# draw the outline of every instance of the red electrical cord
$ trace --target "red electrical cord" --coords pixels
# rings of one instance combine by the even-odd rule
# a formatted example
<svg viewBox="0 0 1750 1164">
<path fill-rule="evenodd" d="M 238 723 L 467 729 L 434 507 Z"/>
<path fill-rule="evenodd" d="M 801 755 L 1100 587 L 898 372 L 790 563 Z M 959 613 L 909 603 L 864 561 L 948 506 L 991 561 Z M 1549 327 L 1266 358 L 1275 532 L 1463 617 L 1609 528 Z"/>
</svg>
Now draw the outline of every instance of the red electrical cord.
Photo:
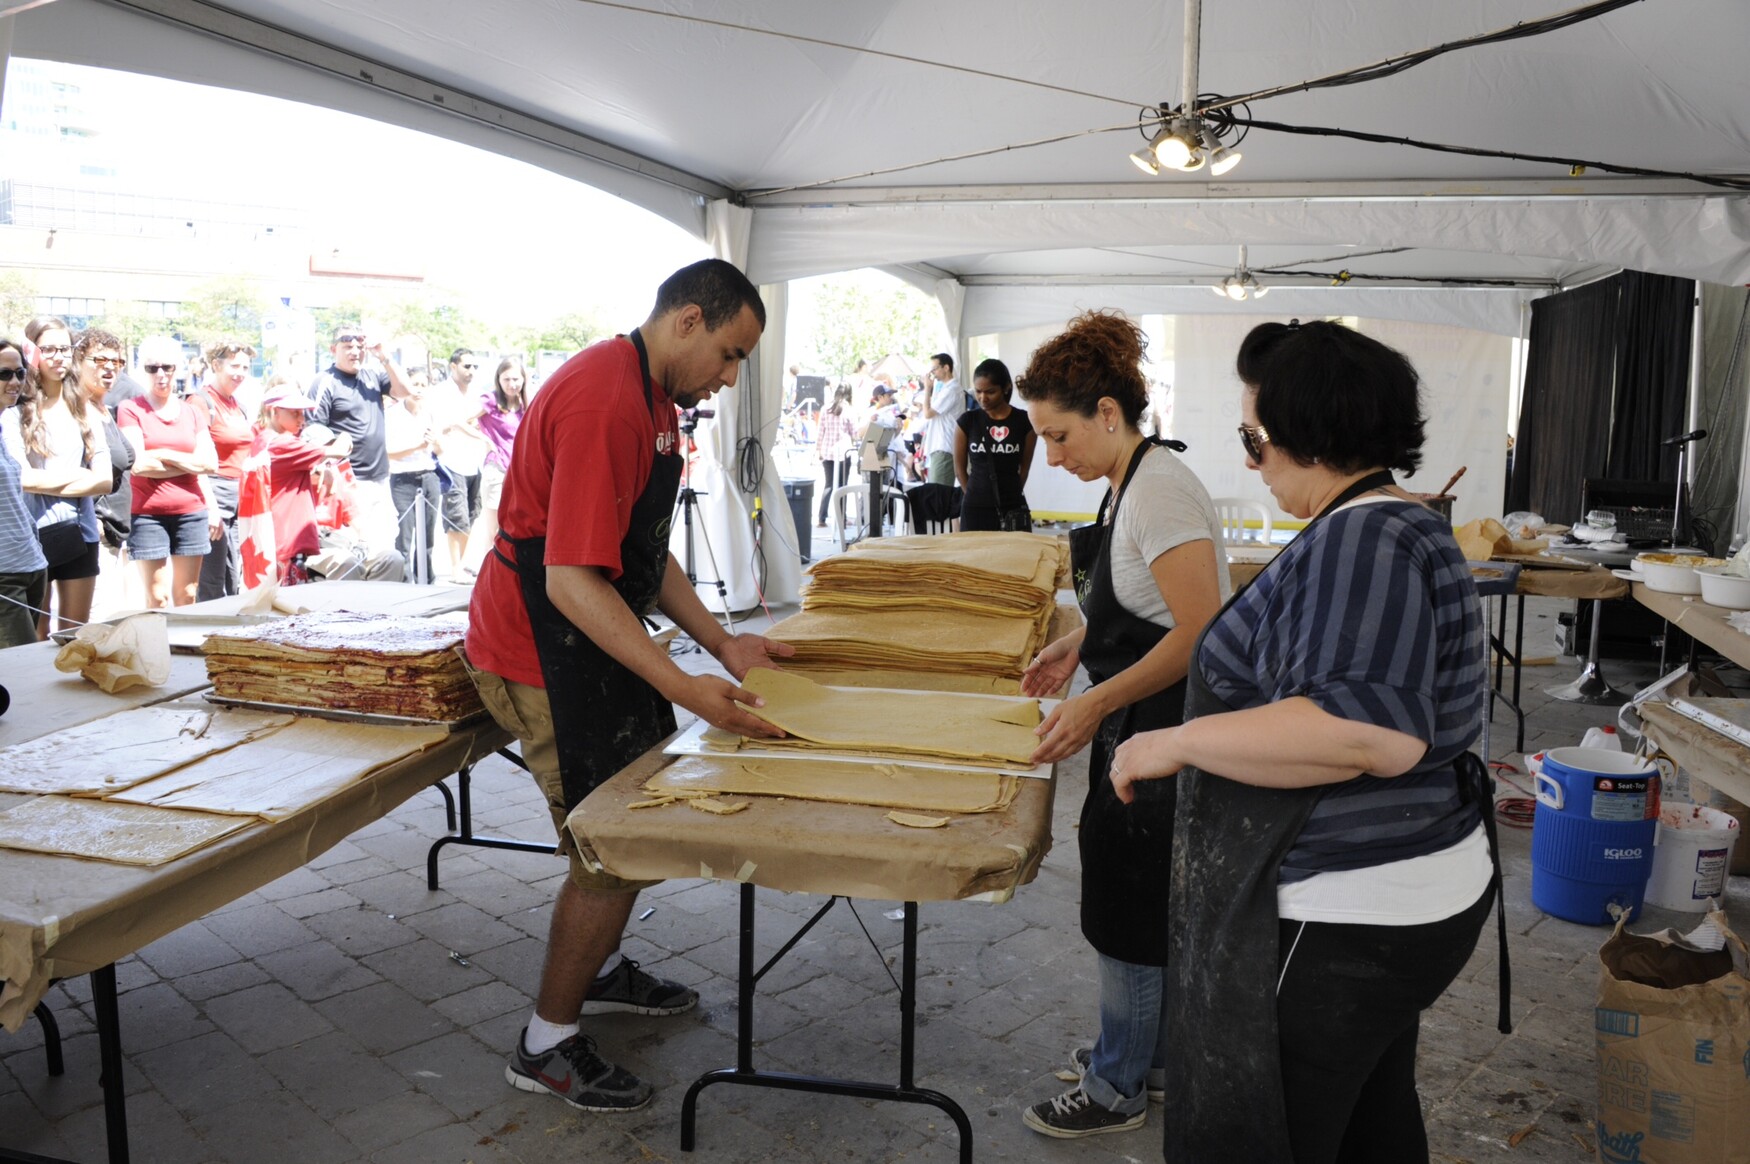
<svg viewBox="0 0 1750 1164">
<path fill-rule="evenodd" d="M 1535 814 L 1535 794 L 1517 781 L 1509 778 L 1506 773 L 1520 774 L 1520 770 L 1510 763 L 1495 761 L 1488 765 L 1497 780 L 1511 788 L 1526 795 L 1520 796 L 1495 796 L 1494 807 L 1497 821 L 1511 827 L 1531 829 Z"/>
</svg>

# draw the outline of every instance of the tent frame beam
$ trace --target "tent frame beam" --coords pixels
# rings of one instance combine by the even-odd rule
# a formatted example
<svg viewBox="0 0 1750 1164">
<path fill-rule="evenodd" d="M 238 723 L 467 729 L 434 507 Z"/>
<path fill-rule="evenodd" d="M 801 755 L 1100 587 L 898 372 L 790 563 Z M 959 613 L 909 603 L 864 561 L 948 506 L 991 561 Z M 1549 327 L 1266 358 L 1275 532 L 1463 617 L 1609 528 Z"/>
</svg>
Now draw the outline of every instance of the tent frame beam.
<svg viewBox="0 0 1750 1164">
<path fill-rule="evenodd" d="M 1703 197 L 1742 198 L 1746 195 L 1681 179 L 1589 178 L 1582 180 L 1502 179 L 1464 182 L 1404 179 L 1233 183 L 1204 182 L 1090 183 L 986 185 L 839 186 L 768 193 L 748 191 L 744 203 L 757 209 L 804 207 L 812 209 L 895 204 L 965 203 L 1120 202 L 1322 201 L 1345 202 L 1381 201 L 1590 200 L 1613 198 Z"/>
<path fill-rule="evenodd" d="M 711 180 L 442 83 L 201 0 L 101 0 L 105 3 L 358 85 L 364 86 L 481 126 L 530 140 L 560 151 L 645 177 L 706 199 L 732 198 L 734 191 Z"/>
</svg>

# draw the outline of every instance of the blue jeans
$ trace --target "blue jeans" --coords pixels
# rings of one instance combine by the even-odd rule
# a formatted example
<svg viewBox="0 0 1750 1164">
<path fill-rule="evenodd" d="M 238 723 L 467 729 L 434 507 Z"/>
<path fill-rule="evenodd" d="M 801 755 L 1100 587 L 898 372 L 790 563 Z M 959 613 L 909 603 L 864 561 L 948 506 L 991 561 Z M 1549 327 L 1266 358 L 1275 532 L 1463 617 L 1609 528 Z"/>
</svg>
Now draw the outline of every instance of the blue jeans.
<svg viewBox="0 0 1750 1164">
<path fill-rule="evenodd" d="M 1145 1110 L 1148 1103 L 1146 1085 L 1152 1075 L 1157 1086 L 1161 1083 L 1166 1045 L 1167 1015 L 1162 1003 L 1166 968 L 1133 964 L 1100 955 L 1100 1030 L 1082 1086 L 1092 1101 L 1110 1110 L 1128 1115 Z"/>
</svg>

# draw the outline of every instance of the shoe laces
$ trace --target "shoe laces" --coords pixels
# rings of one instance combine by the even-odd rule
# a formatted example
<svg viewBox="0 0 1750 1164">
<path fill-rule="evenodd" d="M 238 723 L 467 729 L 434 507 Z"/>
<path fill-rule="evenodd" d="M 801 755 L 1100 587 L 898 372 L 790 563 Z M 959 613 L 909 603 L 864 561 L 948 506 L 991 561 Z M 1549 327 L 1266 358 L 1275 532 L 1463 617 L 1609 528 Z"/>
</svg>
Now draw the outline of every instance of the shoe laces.
<svg viewBox="0 0 1750 1164">
<path fill-rule="evenodd" d="M 1091 1106 L 1093 1102 L 1084 1089 L 1078 1087 L 1052 1098 L 1050 1103 L 1053 1114 L 1060 1117 L 1072 1116 Z"/>
<path fill-rule="evenodd" d="M 559 1044 L 554 1050 L 585 1080 L 594 1080 L 610 1069 L 609 1065 L 600 1055 L 593 1037 L 580 1032 Z"/>
</svg>

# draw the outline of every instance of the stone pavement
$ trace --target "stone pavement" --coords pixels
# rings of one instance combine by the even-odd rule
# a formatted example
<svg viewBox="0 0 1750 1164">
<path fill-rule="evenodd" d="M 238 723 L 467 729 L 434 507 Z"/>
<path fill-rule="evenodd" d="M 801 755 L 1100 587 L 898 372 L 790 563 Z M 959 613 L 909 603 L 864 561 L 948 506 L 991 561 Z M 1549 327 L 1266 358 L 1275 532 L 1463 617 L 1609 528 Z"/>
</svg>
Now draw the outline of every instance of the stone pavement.
<svg viewBox="0 0 1750 1164">
<path fill-rule="evenodd" d="M 504 1058 L 532 1006 L 551 899 L 564 869 L 553 857 L 448 848 L 439 892 L 425 890 L 422 859 L 444 822 L 438 796 L 426 793 L 289 875 L 117 964 L 134 1159 L 219 1164 L 697 1160 L 702 1164 L 957 1160 L 954 1126 L 933 1108 L 720 1086 L 703 1093 L 697 1152 L 678 1151 L 679 1106 L 686 1083 L 705 1070 L 734 1064 L 736 890 L 727 884 L 673 881 L 645 894 L 625 950 L 649 968 L 700 989 L 698 1012 L 665 1019 L 613 1015 L 586 1024 L 607 1052 L 661 1087 L 654 1105 L 630 1116 L 589 1116 L 504 1083 Z M 1036 879 L 1007 904 L 922 905 L 917 1082 L 956 1097 L 971 1116 L 978 1160 L 1158 1161 L 1161 1106 L 1144 1130 L 1074 1142 L 1045 1140 L 1021 1126 L 1022 1109 L 1066 1087 L 1054 1075 L 1095 1028 L 1095 960 L 1077 932 L 1076 814 L 1087 774 L 1080 758 L 1061 767 L 1053 850 Z M 1496 1032 L 1493 923 L 1463 976 L 1424 1020 L 1420 1080 L 1437 1161 L 1574 1161 L 1591 1158 L 1593 956 L 1606 931 L 1550 919 L 1529 906 L 1529 832 L 1505 829 L 1516 1031 Z M 898 923 L 885 915 L 898 903 L 867 901 L 834 910 L 764 982 L 756 1010 L 759 1064 L 779 1069 L 892 1080 L 896 1076 Z M 48 997 L 66 1036 L 67 1075 L 47 1078 L 36 1024 L 0 1040 L 0 1144 L 90 1162 L 104 1158 L 96 1043 L 84 979 L 58 985 Z M 498 835 L 551 840 L 548 817 L 528 778 L 497 757 L 476 769 L 477 826 Z M 1572 743 L 1612 711 L 1551 702 L 1541 687 L 1568 680 L 1579 666 L 1571 659 L 1526 671 L 1529 749 Z M 761 949 L 771 952 L 822 899 L 760 893 Z M 1528 656 L 1552 655 L 1556 601 L 1529 602 Z M 1653 676 L 1652 664 L 1606 663 L 1611 680 L 1630 690 Z M 1750 932 L 1750 885 L 1735 879 L 1729 908 L 1739 929 Z M 1504 719 L 1494 733 L 1494 751 L 1517 763 Z M 1637 930 L 1694 920 L 1651 910 Z"/>
</svg>

